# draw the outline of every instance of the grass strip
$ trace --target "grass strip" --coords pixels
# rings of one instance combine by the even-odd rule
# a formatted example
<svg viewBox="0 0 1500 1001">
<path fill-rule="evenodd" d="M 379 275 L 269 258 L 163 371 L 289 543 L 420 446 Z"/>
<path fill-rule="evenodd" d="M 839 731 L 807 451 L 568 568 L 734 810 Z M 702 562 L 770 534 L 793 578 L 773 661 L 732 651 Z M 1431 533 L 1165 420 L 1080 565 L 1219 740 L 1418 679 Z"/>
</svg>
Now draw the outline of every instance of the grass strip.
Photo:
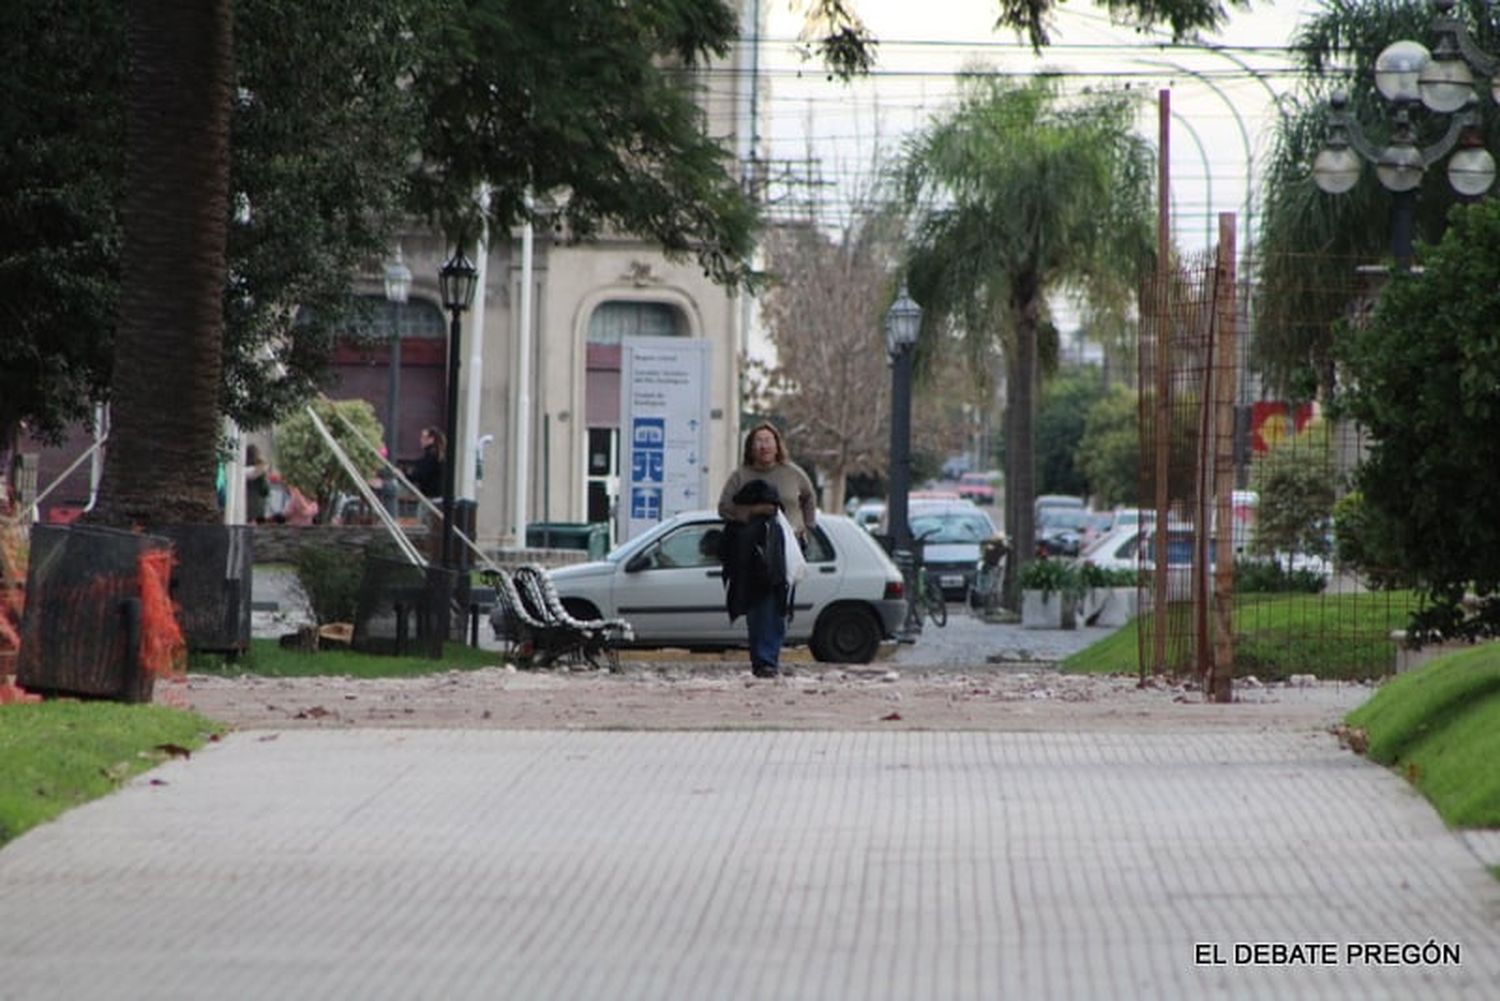
<svg viewBox="0 0 1500 1001">
<path fill-rule="evenodd" d="M 40 703 L 0 706 L 0 845 L 78 805 L 107 794 L 132 777 L 179 753 L 195 750 L 224 727 L 199 715 L 161 706 L 58 700 Z"/>
<path fill-rule="evenodd" d="M 1397 676 L 1379 689 L 1372 698 L 1345 717 L 1349 727 L 1363 731 L 1367 756 L 1402 772 L 1430 800 L 1448 825 L 1459 827 L 1500 827 L 1500 732 L 1500 644 L 1492 643 L 1435 659 L 1421 669 Z"/>
<path fill-rule="evenodd" d="M 281 647 L 275 639 L 252 639 L 250 651 L 234 662 L 215 656 L 197 656 L 188 667 L 193 672 L 228 676 L 253 675 L 271 677 L 348 677 L 364 679 L 414 677 L 454 670 L 473 670 L 500 665 L 505 662 L 504 655 L 498 651 L 473 648 L 460 643 L 445 643 L 442 659 L 413 656 L 384 656 L 343 649 L 327 649 L 311 653 Z"/>
<path fill-rule="evenodd" d="M 1236 676 L 1255 675 L 1265 681 L 1282 680 L 1294 674 L 1311 673 L 1320 677 L 1353 680 L 1386 677 L 1394 668 L 1396 651 L 1389 632 L 1405 626 L 1415 600 L 1409 592 L 1374 592 L 1359 594 L 1253 594 L 1237 596 L 1233 616 Z M 1138 616 L 1109 636 L 1062 661 L 1062 670 L 1082 673 L 1136 673 L 1139 669 L 1139 646 L 1143 617 Z M 1169 640 L 1178 646 L 1192 633 L 1185 604 L 1180 614 L 1174 605 L 1167 629 Z"/>
</svg>

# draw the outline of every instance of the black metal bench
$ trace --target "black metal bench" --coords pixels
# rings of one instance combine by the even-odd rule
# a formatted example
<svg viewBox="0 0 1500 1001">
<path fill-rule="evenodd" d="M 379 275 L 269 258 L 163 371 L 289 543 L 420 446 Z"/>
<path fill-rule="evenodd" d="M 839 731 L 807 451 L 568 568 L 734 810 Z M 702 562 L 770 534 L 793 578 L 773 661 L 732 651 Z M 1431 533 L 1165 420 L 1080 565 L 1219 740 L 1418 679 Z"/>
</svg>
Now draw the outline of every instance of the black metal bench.
<svg viewBox="0 0 1500 1001">
<path fill-rule="evenodd" d="M 618 671 L 618 645 L 632 637 L 630 625 L 623 620 L 580 620 L 568 612 L 542 567 L 526 564 L 513 572 L 497 569 L 481 571 L 481 577 L 496 590 L 498 615 L 491 618 L 496 638 L 508 642 L 511 654 L 526 666 L 547 667 L 559 662 L 586 663 L 595 668 Z"/>
</svg>

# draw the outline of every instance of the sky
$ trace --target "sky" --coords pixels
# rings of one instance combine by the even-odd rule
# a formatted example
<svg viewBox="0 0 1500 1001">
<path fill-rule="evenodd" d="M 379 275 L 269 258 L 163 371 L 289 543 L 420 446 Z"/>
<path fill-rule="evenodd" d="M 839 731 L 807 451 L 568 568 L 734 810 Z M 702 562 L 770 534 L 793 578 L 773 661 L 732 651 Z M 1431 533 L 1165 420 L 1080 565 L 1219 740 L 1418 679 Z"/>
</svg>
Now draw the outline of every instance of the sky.
<svg viewBox="0 0 1500 1001">
<path fill-rule="evenodd" d="M 879 159 L 898 151 L 902 137 L 952 105 L 956 91 L 953 72 L 977 61 L 999 72 L 1025 76 L 1044 68 L 1061 71 L 1064 88 L 1130 87 L 1146 94 L 1139 129 L 1156 144 L 1156 92 L 1170 87 L 1172 116 L 1171 154 L 1173 231 L 1179 247 L 1191 253 L 1215 242 L 1218 212 L 1236 211 L 1242 243 L 1254 225 L 1258 195 L 1251 195 L 1270 149 L 1276 94 L 1292 90 L 1295 80 L 1286 47 L 1305 11 L 1317 10 L 1319 0 L 1282 0 L 1233 14 L 1225 30 L 1202 38 L 1220 51 L 1171 47 L 1164 31 L 1145 34 L 1111 24 L 1104 10 L 1077 0 L 1061 8 L 1051 46 L 1038 57 L 1010 31 L 994 29 L 996 0 L 858 0 L 857 9 L 880 42 L 877 65 L 869 78 L 846 84 L 829 80 L 819 66 L 802 61 L 793 44 L 801 21 L 787 0 L 761 0 L 768 18 L 761 46 L 760 155 L 772 160 L 772 214 L 798 215 L 815 210 L 823 223 L 835 227 L 847 216 L 850 200 L 869 185 Z"/>
</svg>

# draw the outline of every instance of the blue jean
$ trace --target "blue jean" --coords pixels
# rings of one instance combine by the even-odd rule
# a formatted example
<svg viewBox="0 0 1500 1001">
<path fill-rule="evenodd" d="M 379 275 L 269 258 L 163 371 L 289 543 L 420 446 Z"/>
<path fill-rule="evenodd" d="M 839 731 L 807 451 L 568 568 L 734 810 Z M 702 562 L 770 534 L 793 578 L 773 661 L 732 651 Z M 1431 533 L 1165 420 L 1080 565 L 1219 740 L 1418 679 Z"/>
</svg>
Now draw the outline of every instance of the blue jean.
<svg viewBox="0 0 1500 1001">
<path fill-rule="evenodd" d="M 778 610 L 775 594 L 769 594 L 746 610 L 746 620 L 752 665 L 764 665 L 775 667 L 779 666 L 779 656 L 787 628 L 787 620 Z"/>
</svg>

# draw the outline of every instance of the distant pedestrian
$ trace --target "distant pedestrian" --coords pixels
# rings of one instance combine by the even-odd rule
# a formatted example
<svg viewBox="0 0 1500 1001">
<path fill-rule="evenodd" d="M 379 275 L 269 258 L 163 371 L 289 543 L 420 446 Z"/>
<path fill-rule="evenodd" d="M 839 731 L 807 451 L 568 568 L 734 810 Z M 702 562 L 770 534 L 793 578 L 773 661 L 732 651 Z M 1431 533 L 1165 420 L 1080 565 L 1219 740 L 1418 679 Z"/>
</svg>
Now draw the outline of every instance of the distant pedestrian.
<svg viewBox="0 0 1500 1001">
<path fill-rule="evenodd" d="M 406 474 L 412 485 L 428 498 L 438 498 L 442 496 L 444 485 L 444 467 L 446 460 L 446 438 L 443 432 L 434 427 L 426 427 L 420 432 L 421 454 L 417 459 L 407 464 Z"/>
<path fill-rule="evenodd" d="M 420 432 L 422 452 L 418 459 L 410 464 L 406 474 L 412 485 L 426 497 L 435 500 L 442 498 L 445 490 L 445 471 L 447 442 L 444 433 L 435 427 L 428 426 Z M 444 558 L 440 516 L 433 513 L 432 509 L 422 505 L 420 510 L 427 533 L 426 555 L 430 563 L 441 564 Z"/>
<path fill-rule="evenodd" d="M 267 511 L 267 501 L 271 492 L 268 464 L 264 460 L 255 444 L 247 444 L 245 462 L 246 522 L 252 524 L 265 523 Z"/>
<path fill-rule="evenodd" d="M 789 460 L 780 432 L 768 422 L 755 426 L 746 437 L 742 464 L 731 473 L 722 490 L 717 512 L 727 521 L 723 551 L 728 589 L 727 607 L 732 620 L 742 610 L 746 617 L 752 671 L 756 677 L 775 677 L 780 673 L 779 658 L 791 609 L 793 581 L 788 578 L 785 548 L 780 541 L 777 514 L 784 514 L 798 546 L 805 546 L 808 532 L 816 523 L 816 503 L 813 486 L 805 471 Z"/>
</svg>

